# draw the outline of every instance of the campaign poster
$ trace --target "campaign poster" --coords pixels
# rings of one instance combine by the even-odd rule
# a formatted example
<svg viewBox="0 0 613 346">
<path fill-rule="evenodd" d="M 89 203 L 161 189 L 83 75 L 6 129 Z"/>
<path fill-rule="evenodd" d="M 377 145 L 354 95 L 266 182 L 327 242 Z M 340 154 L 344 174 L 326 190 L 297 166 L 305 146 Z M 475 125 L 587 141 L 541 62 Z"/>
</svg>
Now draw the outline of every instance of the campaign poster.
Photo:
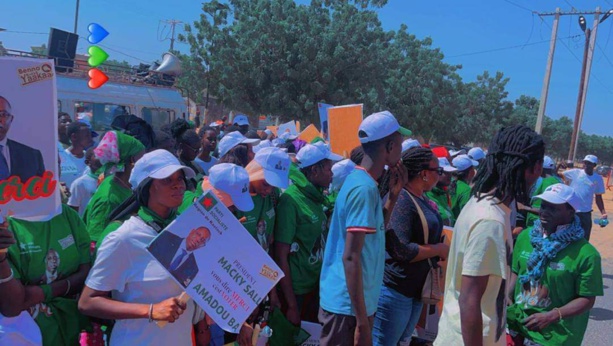
<svg viewBox="0 0 613 346">
<path fill-rule="evenodd" d="M 147 249 L 185 290 L 188 295 L 224 330 L 233 333 L 238 333 L 241 326 L 253 311 L 265 298 L 269 292 L 284 275 L 282 271 L 262 248 L 259 244 L 215 195 L 208 189 L 200 199 L 184 212 L 155 238 Z"/>
<path fill-rule="evenodd" d="M 2 216 L 11 215 L 16 218 L 34 221 L 46 221 L 58 214 L 61 210 L 61 202 L 59 190 L 57 135 L 57 110 L 56 79 L 53 60 L 11 57 L 0 57 L 0 212 Z"/>
<path fill-rule="evenodd" d="M 358 135 L 360 125 L 363 118 L 363 104 L 355 104 L 342 106 L 332 107 L 328 109 L 329 142 L 331 151 L 346 158 L 348 158 L 352 150 L 356 147 L 361 145 Z"/>
<path fill-rule="evenodd" d="M 298 138 L 305 141 L 305 142 L 309 143 L 317 137 L 320 137 L 321 135 L 320 133 L 315 126 L 315 125 L 311 124 L 305 128 L 300 134 Z"/>
<path fill-rule="evenodd" d="M 320 128 L 325 140 L 329 140 L 328 119 L 328 109 L 332 107 L 333 107 L 333 105 L 322 103 L 318 103 L 318 109 L 320 120 Z"/>
<path fill-rule="evenodd" d="M 288 132 L 293 135 L 298 135 L 297 127 L 295 121 L 294 122 L 293 120 L 286 123 L 279 125 L 277 132 L 278 137 L 279 136 L 283 133 Z"/>
</svg>

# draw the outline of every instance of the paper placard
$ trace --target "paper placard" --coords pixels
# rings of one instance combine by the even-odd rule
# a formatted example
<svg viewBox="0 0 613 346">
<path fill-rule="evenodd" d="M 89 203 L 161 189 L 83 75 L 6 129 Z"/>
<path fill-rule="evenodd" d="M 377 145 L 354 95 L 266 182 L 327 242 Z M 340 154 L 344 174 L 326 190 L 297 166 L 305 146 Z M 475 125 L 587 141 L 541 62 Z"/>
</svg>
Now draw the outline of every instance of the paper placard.
<svg viewBox="0 0 613 346">
<path fill-rule="evenodd" d="M 293 135 L 298 135 L 298 133 L 295 121 L 292 121 L 279 125 L 277 135 L 278 136 L 286 132 L 288 132 Z"/>
<path fill-rule="evenodd" d="M 188 295 L 224 330 L 233 333 L 238 333 L 241 326 L 257 306 L 284 275 L 283 272 L 235 217 L 211 191 L 207 190 L 204 195 L 159 234 L 148 247 L 149 251 L 184 289 Z"/>
<path fill-rule="evenodd" d="M 308 143 L 309 143 L 314 139 L 317 137 L 321 136 L 320 132 L 317 129 L 313 124 L 311 124 L 305 128 L 300 134 L 298 138 Z"/>
<path fill-rule="evenodd" d="M 333 105 L 322 103 L 318 103 L 318 109 L 320 120 L 320 128 L 324 139 L 327 140 L 329 139 L 328 118 L 328 109 L 332 107 L 333 107 Z"/>
<path fill-rule="evenodd" d="M 16 218 L 34 221 L 47 221 L 62 211 L 59 189 L 57 135 L 57 103 L 55 70 L 53 60 L 28 58 L 0 57 L 0 141 L 6 144 L 1 153 L 0 160 L 0 215 L 10 213 Z"/>
<path fill-rule="evenodd" d="M 356 147 L 361 145 L 358 135 L 359 127 L 363 118 L 362 110 L 363 106 L 362 104 L 358 104 L 354 105 L 351 105 L 332 107 L 328 109 L 328 116 L 329 138 L 331 151 L 344 157 L 348 158 L 352 150 Z"/>
</svg>

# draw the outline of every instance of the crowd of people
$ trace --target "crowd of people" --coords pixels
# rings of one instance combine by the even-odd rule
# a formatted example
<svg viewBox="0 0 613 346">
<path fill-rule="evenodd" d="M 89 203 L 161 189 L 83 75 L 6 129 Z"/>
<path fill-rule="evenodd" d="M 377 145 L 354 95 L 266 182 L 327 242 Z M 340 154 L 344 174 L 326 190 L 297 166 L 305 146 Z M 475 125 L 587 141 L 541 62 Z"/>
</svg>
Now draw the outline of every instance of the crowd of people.
<svg viewBox="0 0 613 346">
<path fill-rule="evenodd" d="M 487 149 L 453 150 L 420 143 L 385 110 L 365 117 L 357 133 L 360 143 L 347 160 L 331 151 L 327 142 L 319 137 L 307 143 L 294 134 L 252 130 L 247 115 L 236 115 L 228 125 L 224 119 L 198 128 L 180 118 L 155 132 L 155 142 L 145 141 L 128 131 L 112 130 L 99 137 L 86 119 L 74 121 L 66 112 L 57 115 L 63 203 L 61 213 L 48 221 L 33 222 L 9 217 L 0 227 L 0 344 L 9 339 L 12 345 L 224 345 L 230 341 L 242 346 L 253 345 L 262 322 L 273 329 L 269 345 L 294 345 L 302 321 L 321 324 L 320 345 L 404 345 L 425 343 L 414 335 L 423 308 L 443 302 L 435 345 L 581 345 L 595 297 L 603 295 L 601 256 L 589 242 L 592 223 L 592 204 L 594 199 L 604 222 L 607 218 L 602 197 L 605 191 L 602 177 L 594 172 L 599 160 L 592 154 L 583 159 L 584 168 L 559 171 L 541 136 L 525 126 L 508 126 L 497 131 Z M 192 278 L 166 270 L 189 265 L 194 250 L 205 245 L 208 236 L 196 233 L 181 241 L 183 252 L 168 256 L 166 268 L 151 255 L 147 246 L 206 190 L 212 191 L 284 272 L 284 276 L 241 327 L 238 335 L 225 332 L 199 307 L 182 293 Z M 164 329 L 158 322 L 170 322 Z"/>
</svg>

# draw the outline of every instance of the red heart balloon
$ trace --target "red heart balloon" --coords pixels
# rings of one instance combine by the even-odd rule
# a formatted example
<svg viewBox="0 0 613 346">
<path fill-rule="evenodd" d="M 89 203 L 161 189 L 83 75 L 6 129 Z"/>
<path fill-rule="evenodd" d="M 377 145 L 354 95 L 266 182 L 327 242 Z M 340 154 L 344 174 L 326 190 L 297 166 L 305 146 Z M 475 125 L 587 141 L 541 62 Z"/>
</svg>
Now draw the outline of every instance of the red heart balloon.
<svg viewBox="0 0 613 346">
<path fill-rule="evenodd" d="M 89 82 L 88 83 L 89 88 L 94 89 L 96 89 L 100 87 L 106 83 L 109 79 L 107 75 L 103 72 L 97 69 L 94 68 L 89 70 L 88 74 L 90 78 Z"/>
</svg>

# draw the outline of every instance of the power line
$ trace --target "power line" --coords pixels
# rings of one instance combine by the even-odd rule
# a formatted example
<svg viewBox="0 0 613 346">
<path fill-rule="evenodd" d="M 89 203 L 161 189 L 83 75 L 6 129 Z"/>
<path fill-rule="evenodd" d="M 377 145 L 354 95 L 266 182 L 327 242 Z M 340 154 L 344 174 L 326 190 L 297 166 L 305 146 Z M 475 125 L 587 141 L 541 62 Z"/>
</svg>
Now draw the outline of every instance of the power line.
<svg viewBox="0 0 613 346">
<path fill-rule="evenodd" d="M 601 84 L 601 86 L 605 88 L 609 93 L 613 94 L 613 91 L 602 82 L 602 80 L 596 75 L 590 71 L 590 76 L 592 77 Z M 562 40 L 560 41 L 563 45 L 579 63 L 582 63 L 581 59 L 577 56 L 567 44 Z M 551 29 L 551 27 L 541 16 L 541 21 L 544 23 Z"/>
<path fill-rule="evenodd" d="M 518 4 L 512 1 L 508 0 L 503 0 L 503 1 L 508 3 L 514 6 L 524 10 L 532 13 L 536 13 L 536 12 L 524 6 Z"/>
<path fill-rule="evenodd" d="M 500 51 L 518 48 L 522 48 L 526 46 L 530 46 L 544 43 L 548 43 L 551 42 L 551 39 L 547 40 L 538 41 L 530 43 L 529 43 L 511 46 L 486 50 L 475 52 L 459 54 L 459 55 L 450 56 L 447 58 L 452 58 L 466 56 L 482 54 L 487 53 Z M 568 37 L 560 38 L 555 39 L 557 40 L 562 40 L 564 39 L 578 37 L 582 35 L 576 34 L 578 35 L 573 35 Z"/>
<path fill-rule="evenodd" d="M 36 32 L 20 31 L 4 30 L 6 31 L 2 31 L 6 33 L 23 34 L 30 34 L 45 35 L 49 35 L 49 32 L 44 33 L 40 32 Z"/>
</svg>

